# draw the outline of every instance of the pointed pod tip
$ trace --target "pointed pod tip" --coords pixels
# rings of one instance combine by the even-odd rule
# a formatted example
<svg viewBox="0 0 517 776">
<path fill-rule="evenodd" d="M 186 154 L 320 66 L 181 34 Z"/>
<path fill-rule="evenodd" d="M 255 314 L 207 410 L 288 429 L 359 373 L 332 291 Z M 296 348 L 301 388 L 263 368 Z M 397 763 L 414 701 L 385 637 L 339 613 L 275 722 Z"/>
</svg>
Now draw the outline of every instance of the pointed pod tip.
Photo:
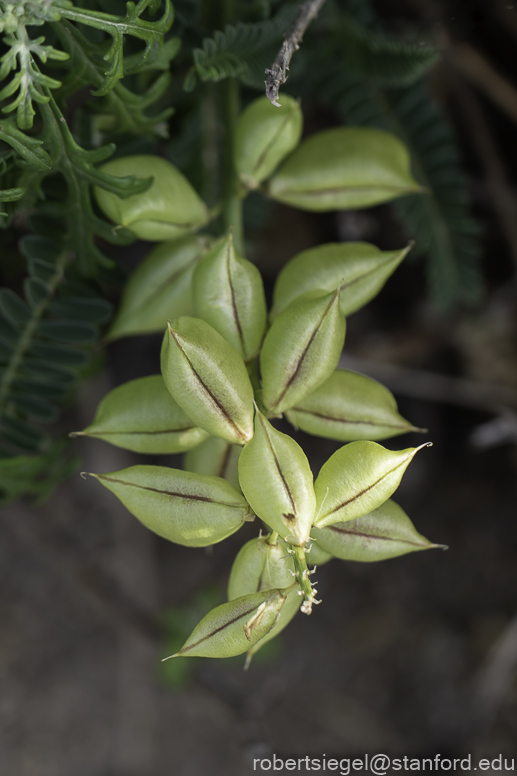
<svg viewBox="0 0 517 776">
<path fill-rule="evenodd" d="M 429 433 L 429 429 L 425 428 L 421 428 L 413 426 L 412 426 L 407 430 L 414 433 L 424 434 L 428 434 Z"/>
<path fill-rule="evenodd" d="M 169 656 L 162 659 L 161 660 L 162 663 L 179 656 L 181 655 L 181 651 L 179 652 Z"/>
<path fill-rule="evenodd" d="M 424 448 L 431 447 L 433 446 L 433 442 L 429 442 L 431 441 L 427 442 L 426 442 L 419 446 L 415 448 L 414 449 L 412 454 L 413 456 L 422 449 Z"/>
<path fill-rule="evenodd" d="M 83 436 L 86 435 L 85 432 L 78 431 L 76 432 L 71 432 L 67 435 L 71 438 L 74 438 L 79 436 Z"/>
<path fill-rule="evenodd" d="M 444 551 L 447 551 L 449 548 L 449 546 L 444 544 L 438 544 L 432 543 L 430 548 L 435 549 L 440 549 Z"/>
<path fill-rule="evenodd" d="M 86 480 L 87 476 L 90 476 L 98 479 L 100 477 L 97 474 L 89 472 L 83 472 L 80 472 L 80 476 L 85 480 Z"/>
</svg>

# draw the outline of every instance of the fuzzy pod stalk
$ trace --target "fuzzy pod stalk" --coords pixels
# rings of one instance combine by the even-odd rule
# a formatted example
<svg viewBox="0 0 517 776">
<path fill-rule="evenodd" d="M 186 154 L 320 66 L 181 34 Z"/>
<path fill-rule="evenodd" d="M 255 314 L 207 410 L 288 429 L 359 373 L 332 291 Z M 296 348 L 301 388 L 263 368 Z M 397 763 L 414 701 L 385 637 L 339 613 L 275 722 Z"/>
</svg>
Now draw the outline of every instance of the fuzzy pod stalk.
<svg viewBox="0 0 517 776">
<path fill-rule="evenodd" d="M 161 375 L 155 375 L 130 381 L 110 391 L 100 404 L 92 424 L 82 431 L 73 435 L 84 435 L 103 440 L 116 446 L 136 452 L 152 454 L 171 454 L 186 451 L 200 444 L 209 437 L 207 432 L 196 426 L 172 397 L 165 385 Z"/>
<path fill-rule="evenodd" d="M 304 452 L 292 438 L 276 430 L 257 409 L 255 420 L 255 433 L 252 439 L 244 448 L 239 459 L 239 480 L 243 494 L 256 514 L 285 540 L 293 545 L 302 546 L 307 542 L 314 516 L 316 503 L 314 494 L 312 473 Z"/>
<path fill-rule="evenodd" d="M 193 275 L 193 296 L 196 315 L 207 322 L 233 346 L 246 362 L 257 355 L 264 335 L 267 319 L 267 310 L 262 279 L 259 271 L 252 263 L 236 255 L 231 232 L 219 246 L 213 248 L 198 265 Z"/>
<path fill-rule="evenodd" d="M 236 444 L 245 444 L 253 435 L 253 390 L 244 361 L 234 348 L 211 326 L 203 320 L 184 316 L 168 323 L 161 352 L 161 366 L 165 384 L 175 400 L 197 425 L 214 435 Z"/>
<path fill-rule="evenodd" d="M 116 224 L 125 227 L 142 239 L 152 241 L 170 240 L 179 238 L 198 229 L 208 221 L 208 211 L 206 206 L 189 182 L 177 168 L 165 159 L 150 155 L 136 155 L 116 159 L 108 162 L 100 168 L 102 172 L 118 177 L 133 175 L 140 178 L 153 177 L 153 183 L 144 193 L 132 195 L 124 199 L 102 188 L 94 187 L 95 197 L 102 212 Z"/>
<path fill-rule="evenodd" d="M 178 653 L 169 657 L 189 656 L 197 657 L 225 658 L 245 653 L 268 634 L 275 625 L 288 595 L 288 590 L 268 590 L 242 596 L 219 606 L 209 612 L 199 623 Z"/>
<path fill-rule="evenodd" d="M 165 242 L 155 247 L 131 275 L 125 287 L 117 315 L 107 335 L 108 341 L 126 336 L 159 332 L 165 329 L 167 320 L 181 316 L 194 314 L 194 304 L 192 294 L 192 280 L 194 271 L 202 256 L 209 250 L 211 242 L 208 238 L 192 236 Z"/>
<path fill-rule="evenodd" d="M 276 318 L 266 336 L 260 354 L 263 387 L 262 402 L 271 413 L 279 414 L 293 406 L 311 393 L 331 375 L 338 363 L 345 339 L 346 323 L 339 307 L 339 288 L 330 293 L 309 292 L 293 302 Z"/>
<path fill-rule="evenodd" d="M 204 547 L 220 542 L 237 531 L 245 521 L 252 519 L 248 505 L 242 496 L 227 482 L 221 478 L 202 475 L 164 467 L 139 465 L 121 471 L 103 474 L 88 473 L 114 494 L 139 521 L 156 534 L 172 542 L 191 547 Z"/>
<path fill-rule="evenodd" d="M 337 369 L 324 383 L 285 413 L 286 418 L 294 427 L 311 434 L 344 442 L 363 440 L 382 440 L 409 432 L 422 432 L 398 414 L 396 401 L 392 393 L 381 384 L 371 378 L 352 371 Z"/>
<path fill-rule="evenodd" d="M 411 175 L 409 151 L 397 137 L 381 130 L 364 127 L 339 127 L 317 133 L 305 140 L 280 168 L 268 184 L 267 193 L 273 199 L 304 210 L 322 212 L 340 209 L 363 208 L 389 201 L 401 196 L 419 192 L 423 190 Z"/>
<path fill-rule="evenodd" d="M 284 94 L 281 107 L 273 107 L 268 98 L 264 96 L 253 101 L 240 116 L 237 123 L 234 158 L 235 166 L 243 185 L 248 189 L 255 189 L 274 172 L 277 167 L 299 144 L 303 126 L 303 116 L 298 101 Z"/>
<path fill-rule="evenodd" d="M 396 490 L 408 465 L 419 450 L 433 444 L 426 443 L 417 448 L 410 448 L 398 451 L 391 451 L 374 442 L 368 441 L 357 441 L 340 448 L 322 467 L 314 485 L 317 501 L 317 510 L 314 525 L 318 527 L 328 526 L 360 517 L 380 507 Z"/>
</svg>

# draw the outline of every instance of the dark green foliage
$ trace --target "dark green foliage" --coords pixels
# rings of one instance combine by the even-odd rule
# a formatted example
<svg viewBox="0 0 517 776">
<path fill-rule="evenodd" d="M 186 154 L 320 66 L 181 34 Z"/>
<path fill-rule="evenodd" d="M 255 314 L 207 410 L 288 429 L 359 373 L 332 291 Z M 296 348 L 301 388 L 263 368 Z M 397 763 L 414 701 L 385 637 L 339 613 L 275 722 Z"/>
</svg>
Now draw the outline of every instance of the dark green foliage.
<svg viewBox="0 0 517 776">
<path fill-rule="evenodd" d="M 217 30 L 212 37 L 204 39 L 202 48 L 194 48 L 192 54 L 195 64 L 190 68 L 184 83 L 184 90 L 191 91 L 195 88 L 197 80 L 218 82 L 227 78 L 237 77 L 245 84 L 259 89 L 263 87 L 265 77 L 264 72 L 267 65 L 271 63 L 286 31 L 294 19 L 297 9 L 293 6 L 284 6 L 273 19 L 251 24 L 226 25 L 224 32 Z"/>
<path fill-rule="evenodd" d="M 55 420 L 59 412 L 59 403 L 67 397 L 89 358 L 89 349 L 99 337 L 99 324 L 104 322 L 111 316 L 111 305 L 102 298 L 94 285 L 66 278 L 68 273 L 74 273 L 65 241 L 34 235 L 24 241 L 23 248 L 28 260 L 29 275 L 24 282 L 25 300 L 9 289 L 1 289 L 0 294 L 0 420 L 3 444 L 2 455 L 24 455 L 31 452 L 43 453 L 46 459 L 53 448 L 51 438 L 38 426 Z M 34 467 L 24 465 L 20 471 L 32 471 Z M 36 218 L 33 227 L 39 224 Z M 46 259 L 39 258 L 42 252 Z"/>
<path fill-rule="evenodd" d="M 333 27 L 333 37 L 336 45 L 341 53 L 342 59 L 348 73 L 367 78 L 373 78 L 378 84 L 386 86 L 402 86 L 412 83 L 421 77 L 437 59 L 438 53 L 436 49 L 430 46 L 396 41 L 388 38 L 384 34 L 375 33 L 361 26 L 351 17 L 341 13 L 337 18 Z"/>
</svg>

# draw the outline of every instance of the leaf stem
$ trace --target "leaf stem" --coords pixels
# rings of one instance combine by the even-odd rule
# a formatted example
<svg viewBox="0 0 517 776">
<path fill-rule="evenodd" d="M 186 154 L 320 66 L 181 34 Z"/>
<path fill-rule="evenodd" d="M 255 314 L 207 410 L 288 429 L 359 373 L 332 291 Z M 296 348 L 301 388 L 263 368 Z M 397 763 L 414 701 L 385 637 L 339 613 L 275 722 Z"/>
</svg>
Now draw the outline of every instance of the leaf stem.
<svg viewBox="0 0 517 776">
<path fill-rule="evenodd" d="M 233 229 L 233 237 L 236 253 L 242 255 L 244 251 L 243 234 L 242 202 L 238 177 L 234 165 L 235 130 L 239 111 L 239 85 L 237 79 L 229 78 L 222 83 L 222 106 L 224 130 L 224 169 L 223 192 L 223 215 L 225 230 Z"/>
</svg>

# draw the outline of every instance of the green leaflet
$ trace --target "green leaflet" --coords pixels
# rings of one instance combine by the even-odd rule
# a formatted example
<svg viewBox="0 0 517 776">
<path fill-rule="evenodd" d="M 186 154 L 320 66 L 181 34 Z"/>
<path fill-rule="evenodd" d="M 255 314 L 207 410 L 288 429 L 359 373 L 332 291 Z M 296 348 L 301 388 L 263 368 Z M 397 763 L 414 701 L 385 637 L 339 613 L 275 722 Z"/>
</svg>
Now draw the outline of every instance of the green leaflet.
<svg viewBox="0 0 517 776">
<path fill-rule="evenodd" d="M 285 413 L 286 417 L 292 425 L 308 433 L 345 442 L 360 440 L 381 440 L 412 431 L 420 431 L 398 414 L 396 400 L 389 390 L 373 379 L 351 371 L 338 369 L 312 393 Z"/>
<path fill-rule="evenodd" d="M 132 514 L 150 530 L 171 542 L 192 547 L 204 547 L 221 541 L 237 531 L 250 516 L 249 506 L 244 499 L 231 485 L 221 478 L 202 475 L 164 467 L 139 465 L 116 472 L 104 474 L 91 474 L 105 487 L 117 496 Z"/>
<path fill-rule="evenodd" d="M 187 237 L 157 245 L 131 275 L 125 288 L 117 316 L 108 334 L 107 340 L 113 340 L 125 336 L 163 331 L 168 319 L 193 314 L 194 310 L 192 295 L 192 279 L 195 267 L 210 245 L 209 239 L 205 237 Z"/>
<path fill-rule="evenodd" d="M 217 476 L 223 478 L 240 492 L 240 486 L 238 476 L 238 460 L 242 449 L 241 445 L 234 445 L 220 437 L 210 436 L 200 444 L 187 452 L 184 458 L 184 469 L 201 474 Z"/>
<path fill-rule="evenodd" d="M 231 572 L 228 587 L 228 599 L 233 600 L 241 596 L 275 588 L 287 588 L 293 583 L 294 565 L 292 558 L 288 553 L 285 543 L 268 544 L 268 537 L 259 537 L 251 540 L 244 545 L 236 556 Z M 258 642 L 248 652 L 249 659 L 267 642 L 276 636 L 286 627 L 296 614 L 300 607 L 301 600 L 297 590 L 292 590 L 288 595 L 280 613 L 278 620 L 272 629 Z"/>
<path fill-rule="evenodd" d="M 158 241 L 176 239 L 199 228 L 208 221 L 208 212 L 205 204 L 197 194 L 189 182 L 178 169 L 165 159 L 149 155 L 137 155 L 115 159 L 102 166 L 101 172 L 117 177 L 133 176 L 142 177 L 152 176 L 153 182 L 143 196 L 136 194 L 122 199 L 112 192 L 96 187 L 94 189 L 96 200 L 104 214 L 115 223 L 128 228 L 138 237 L 145 240 Z"/>
<path fill-rule="evenodd" d="M 237 352 L 208 324 L 201 320 L 184 316 L 169 322 L 162 349 L 162 372 L 166 385 L 172 396 L 197 425 L 214 435 L 236 444 L 244 444 L 253 436 L 253 391 L 244 362 Z"/>
<path fill-rule="evenodd" d="M 330 292 L 340 284 L 340 310 L 345 317 L 355 312 L 377 295 L 391 275 L 406 256 L 413 244 L 399 251 L 381 251 L 374 245 L 360 242 L 352 243 L 331 243 L 304 251 L 289 261 L 279 274 L 275 285 L 271 318 L 274 319 L 285 307 L 302 294 L 308 291 L 318 289 Z"/>
<path fill-rule="evenodd" d="M 255 434 L 243 449 L 239 461 L 239 481 L 245 497 L 256 514 L 284 539 L 293 545 L 302 546 L 307 542 L 315 512 L 315 502 L 312 473 L 304 452 L 292 438 L 274 429 L 264 416 L 257 409 L 255 420 Z"/>
<path fill-rule="evenodd" d="M 303 142 L 282 166 L 268 184 L 267 192 L 270 197 L 283 203 L 306 210 L 319 211 L 367 207 L 389 201 L 406 194 L 415 193 L 423 190 L 411 175 L 409 155 L 405 146 L 394 136 L 381 130 L 366 128 L 345 127 L 326 130 L 313 135 Z"/>
<path fill-rule="evenodd" d="M 247 260 L 239 257 L 235 254 L 232 233 L 220 245 L 212 249 L 201 261 L 195 269 L 193 280 L 193 296 L 196 315 L 208 323 L 248 362 L 258 353 L 266 327 L 267 312 L 262 279 L 259 270 Z"/>
<path fill-rule="evenodd" d="M 179 652 L 171 657 L 186 656 L 221 658 L 230 657 L 242 654 L 259 641 L 270 631 L 275 624 L 286 599 L 285 593 L 280 590 L 270 590 L 243 596 L 217 607 L 207 614 L 196 627 Z"/>
<path fill-rule="evenodd" d="M 110 391 L 99 406 L 93 423 L 84 430 L 75 434 L 98 438 L 122 448 L 142 453 L 171 454 L 185 451 L 199 444 L 207 438 L 207 433 L 194 425 L 191 420 L 178 405 L 167 390 L 161 375 L 155 375 L 130 381 Z"/>
<path fill-rule="evenodd" d="M 317 509 L 314 524 L 318 527 L 328 526 L 340 522 L 351 520 L 371 512 L 382 504 L 395 492 L 407 467 L 416 453 L 424 447 L 432 446 L 430 442 L 417 447 L 398 451 L 390 451 L 372 441 L 360 441 L 350 443 L 340 449 L 324 464 L 314 485 L 317 502 Z"/>
<path fill-rule="evenodd" d="M 345 523 L 339 523 L 319 529 L 315 527 L 312 532 L 318 547 L 340 559 L 367 562 L 378 561 L 403 555 L 412 552 L 440 547 L 430 542 L 417 532 L 412 522 L 402 509 L 391 498 L 372 512 Z"/>
<path fill-rule="evenodd" d="M 344 343 L 346 324 L 339 308 L 339 289 L 332 293 L 310 292 L 291 303 L 276 319 L 266 335 L 260 355 L 263 386 L 262 402 L 267 409 L 275 413 L 280 413 L 296 404 L 327 379 L 337 366 Z"/>
<path fill-rule="evenodd" d="M 261 182 L 269 178 L 281 161 L 296 148 L 300 141 L 303 124 L 303 117 L 299 103 L 291 97 L 283 94 L 281 108 L 273 106 L 266 96 L 254 100 L 239 117 L 236 128 L 234 164 L 243 185 L 250 189 L 256 189 Z"/>
</svg>

